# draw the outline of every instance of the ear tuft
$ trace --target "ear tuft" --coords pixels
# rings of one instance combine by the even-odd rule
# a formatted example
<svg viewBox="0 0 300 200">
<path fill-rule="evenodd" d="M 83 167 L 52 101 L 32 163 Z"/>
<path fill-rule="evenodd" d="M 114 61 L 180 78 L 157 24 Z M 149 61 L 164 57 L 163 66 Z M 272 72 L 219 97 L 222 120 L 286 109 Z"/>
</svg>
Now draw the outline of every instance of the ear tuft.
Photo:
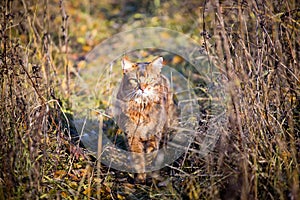
<svg viewBox="0 0 300 200">
<path fill-rule="evenodd" d="M 132 62 L 127 59 L 127 57 L 123 57 L 121 61 L 122 68 L 124 73 L 128 71 L 128 69 L 132 68 L 133 64 Z"/>
<path fill-rule="evenodd" d="M 163 57 L 157 57 L 159 58 L 155 58 L 151 63 L 151 65 L 155 67 L 156 68 L 161 69 L 163 66 Z"/>
</svg>

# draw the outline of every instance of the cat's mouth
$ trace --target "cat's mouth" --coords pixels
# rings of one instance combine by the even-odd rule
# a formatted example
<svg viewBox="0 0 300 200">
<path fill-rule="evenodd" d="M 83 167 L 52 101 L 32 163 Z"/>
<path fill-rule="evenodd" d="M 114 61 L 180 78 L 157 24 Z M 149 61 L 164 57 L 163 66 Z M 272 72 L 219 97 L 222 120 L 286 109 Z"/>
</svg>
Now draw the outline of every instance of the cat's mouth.
<svg viewBox="0 0 300 200">
<path fill-rule="evenodd" d="M 159 98 L 156 94 L 155 96 L 155 91 L 151 90 L 138 90 L 136 93 L 134 100 L 135 102 L 143 107 L 145 107 L 150 103 L 157 103 L 159 102 Z"/>
<path fill-rule="evenodd" d="M 148 89 L 140 89 L 137 91 L 137 95 L 140 97 L 147 98 L 152 95 L 152 92 Z"/>
<path fill-rule="evenodd" d="M 139 90 L 137 93 L 135 100 L 137 103 L 144 103 L 148 102 L 150 97 L 148 93 L 144 91 Z"/>
<path fill-rule="evenodd" d="M 142 89 L 136 89 L 132 95 L 131 96 L 130 100 L 136 103 L 137 106 L 143 110 L 143 108 L 145 108 L 150 104 L 155 103 L 159 103 L 159 99 L 160 99 L 155 90 L 154 90 L 150 88 L 149 88 Z"/>
<path fill-rule="evenodd" d="M 137 104 L 144 105 L 144 106 L 148 104 L 151 100 L 151 95 L 152 93 L 148 90 L 144 89 L 146 90 L 143 90 L 139 89 L 138 91 L 137 89 L 136 95 L 134 100 Z"/>
</svg>

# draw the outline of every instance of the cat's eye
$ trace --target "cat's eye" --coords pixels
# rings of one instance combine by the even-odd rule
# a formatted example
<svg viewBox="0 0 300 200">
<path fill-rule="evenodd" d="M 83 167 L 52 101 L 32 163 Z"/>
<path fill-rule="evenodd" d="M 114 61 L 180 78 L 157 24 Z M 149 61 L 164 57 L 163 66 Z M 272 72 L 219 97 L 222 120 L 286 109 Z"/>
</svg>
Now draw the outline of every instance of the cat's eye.
<svg viewBox="0 0 300 200">
<path fill-rule="evenodd" d="M 130 84 L 135 85 L 138 83 L 136 79 L 130 79 L 129 82 Z"/>
<path fill-rule="evenodd" d="M 147 81 L 149 83 L 151 83 L 155 81 L 155 79 L 153 78 L 147 78 L 146 82 Z"/>
</svg>

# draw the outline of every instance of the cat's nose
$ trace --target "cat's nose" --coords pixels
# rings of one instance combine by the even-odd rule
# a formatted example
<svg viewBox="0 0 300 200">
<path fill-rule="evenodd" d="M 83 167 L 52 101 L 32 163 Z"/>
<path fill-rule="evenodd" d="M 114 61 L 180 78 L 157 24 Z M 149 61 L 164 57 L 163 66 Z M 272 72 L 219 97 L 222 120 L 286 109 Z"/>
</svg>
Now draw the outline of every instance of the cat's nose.
<svg viewBox="0 0 300 200">
<path fill-rule="evenodd" d="M 143 92 L 146 88 L 147 86 L 147 84 L 140 84 L 140 88 Z"/>
</svg>

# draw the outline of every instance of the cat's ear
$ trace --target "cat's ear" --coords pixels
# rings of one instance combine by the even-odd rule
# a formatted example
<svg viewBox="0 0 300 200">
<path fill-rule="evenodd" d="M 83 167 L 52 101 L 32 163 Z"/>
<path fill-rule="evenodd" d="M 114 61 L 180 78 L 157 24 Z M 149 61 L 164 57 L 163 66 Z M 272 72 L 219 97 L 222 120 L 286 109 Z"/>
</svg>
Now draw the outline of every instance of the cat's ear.
<svg viewBox="0 0 300 200">
<path fill-rule="evenodd" d="M 158 57 L 154 59 L 151 63 L 151 65 L 155 68 L 160 70 L 163 66 L 163 57 Z"/>
<path fill-rule="evenodd" d="M 125 57 L 123 57 L 121 61 L 122 69 L 123 69 L 123 73 L 125 73 L 130 69 L 132 68 L 134 64 Z"/>
</svg>

